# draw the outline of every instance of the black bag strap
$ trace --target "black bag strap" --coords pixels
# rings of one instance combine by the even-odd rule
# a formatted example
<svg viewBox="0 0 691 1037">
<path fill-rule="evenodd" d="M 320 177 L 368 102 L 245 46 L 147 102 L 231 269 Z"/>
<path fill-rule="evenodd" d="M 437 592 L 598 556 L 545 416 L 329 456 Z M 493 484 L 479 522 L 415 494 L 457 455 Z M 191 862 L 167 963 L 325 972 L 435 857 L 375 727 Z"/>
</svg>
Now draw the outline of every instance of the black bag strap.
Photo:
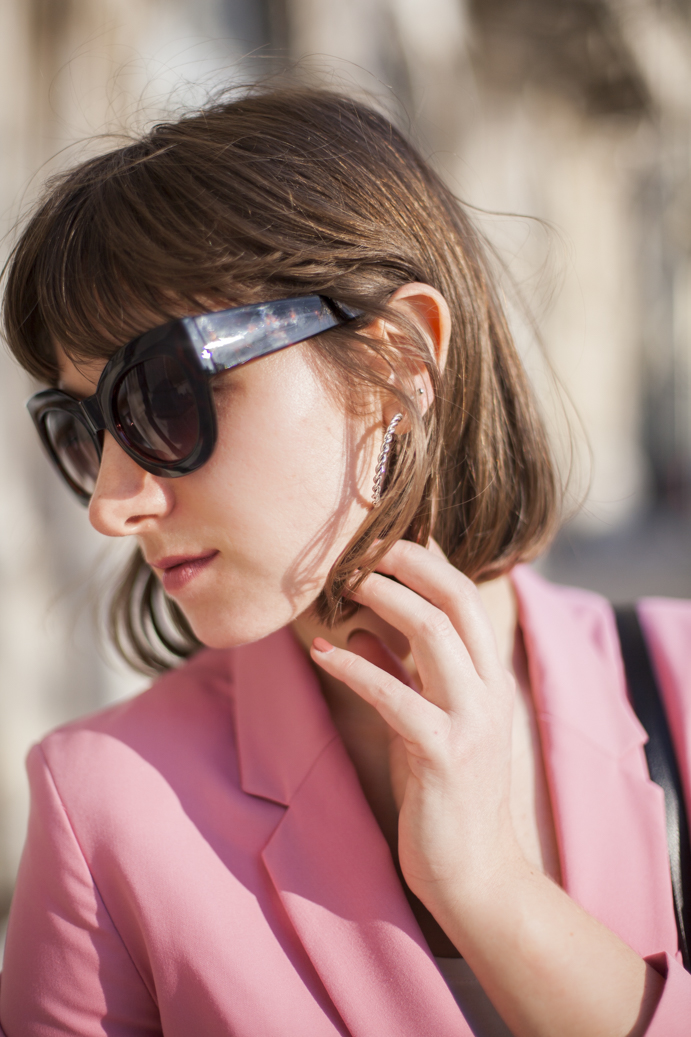
<svg viewBox="0 0 691 1037">
<path fill-rule="evenodd" d="M 664 708 L 650 655 L 635 607 L 626 606 L 615 608 L 615 615 L 630 698 L 634 711 L 649 736 L 645 751 L 651 779 L 664 790 L 667 836 L 675 914 L 680 948 L 685 968 L 691 972 L 691 958 L 689 952 L 689 940 L 691 936 L 691 845 L 688 821 L 678 765 Z"/>
</svg>

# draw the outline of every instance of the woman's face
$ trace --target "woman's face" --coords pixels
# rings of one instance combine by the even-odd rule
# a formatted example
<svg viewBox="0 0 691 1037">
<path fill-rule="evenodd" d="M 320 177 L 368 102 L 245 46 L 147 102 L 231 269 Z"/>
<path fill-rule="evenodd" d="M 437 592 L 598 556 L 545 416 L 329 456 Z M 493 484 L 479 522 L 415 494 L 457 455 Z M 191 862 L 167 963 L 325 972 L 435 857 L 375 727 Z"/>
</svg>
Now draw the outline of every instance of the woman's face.
<svg viewBox="0 0 691 1037">
<path fill-rule="evenodd" d="M 218 441 L 212 457 L 200 470 L 178 479 L 160 478 L 144 471 L 105 433 L 102 463 L 89 511 L 90 522 L 107 536 L 133 536 L 167 592 L 181 607 L 198 638 L 211 647 L 228 647 L 260 639 L 296 618 L 316 599 L 334 562 L 357 530 L 370 508 L 371 488 L 377 452 L 381 444 L 382 414 L 356 418 L 345 406 L 343 392 L 327 391 L 326 376 L 315 364 L 311 345 L 301 343 L 218 376 L 213 385 L 218 421 Z M 61 387 L 77 396 L 93 394 L 103 363 L 75 366 L 65 355 L 60 356 Z"/>
</svg>

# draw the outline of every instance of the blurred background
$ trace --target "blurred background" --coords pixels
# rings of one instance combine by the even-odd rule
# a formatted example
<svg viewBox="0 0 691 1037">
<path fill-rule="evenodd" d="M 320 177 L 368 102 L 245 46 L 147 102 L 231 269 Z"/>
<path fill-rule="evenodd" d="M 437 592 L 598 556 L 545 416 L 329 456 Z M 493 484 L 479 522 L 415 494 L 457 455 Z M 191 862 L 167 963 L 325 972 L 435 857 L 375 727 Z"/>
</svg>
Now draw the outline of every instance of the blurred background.
<svg viewBox="0 0 691 1037">
<path fill-rule="evenodd" d="M 510 302 L 519 342 L 571 478 L 569 498 L 573 514 L 540 569 L 554 580 L 588 586 L 622 602 L 644 594 L 691 595 L 691 0 L 2 0 L 0 6 L 0 237 L 4 260 L 15 237 L 15 227 L 50 174 L 113 142 L 101 134 L 136 132 L 163 115 L 198 103 L 219 84 L 245 82 L 298 60 L 318 81 L 368 97 L 393 115 L 460 197 L 476 207 L 478 220 L 534 315 L 534 325 Z M 56 724 L 145 686 L 99 647 L 94 628 L 98 591 L 118 559 L 117 544 L 106 549 L 42 458 L 22 402 L 34 388 L 3 350 L 0 363 L 0 919 L 7 910 L 26 825 L 27 793 L 22 761 L 30 744 Z M 562 389 L 558 392 L 536 341 L 536 330 Z"/>
</svg>

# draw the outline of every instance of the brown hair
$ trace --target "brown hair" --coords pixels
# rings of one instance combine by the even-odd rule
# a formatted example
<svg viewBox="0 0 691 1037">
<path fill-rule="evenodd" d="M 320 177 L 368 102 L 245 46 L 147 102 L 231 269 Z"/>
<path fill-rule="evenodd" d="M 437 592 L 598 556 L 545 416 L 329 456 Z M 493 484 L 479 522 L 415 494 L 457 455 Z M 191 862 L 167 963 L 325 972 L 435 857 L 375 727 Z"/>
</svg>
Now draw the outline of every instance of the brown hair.
<svg viewBox="0 0 691 1037">
<path fill-rule="evenodd" d="M 424 543 L 432 534 L 455 566 L 476 580 L 497 576 L 544 546 L 556 523 L 556 481 L 546 437 L 496 293 L 487 250 L 466 211 L 400 132 L 383 115 L 347 97 L 313 88 L 258 90 L 154 127 L 148 135 L 86 162 L 50 182 L 41 203 L 14 250 L 9 263 L 4 308 L 4 333 L 18 361 L 39 380 L 56 383 L 55 341 L 75 358 L 107 357 L 134 335 L 181 312 L 209 310 L 209 299 L 224 305 L 319 292 L 364 311 L 362 319 L 313 339 L 315 354 L 355 394 L 364 384 L 383 390 L 387 381 L 362 359 L 363 344 L 400 372 L 422 362 L 430 372 L 437 393 L 428 414 L 420 420 L 404 389 L 394 390 L 409 417 L 411 431 L 400 437 L 382 507 L 372 512 L 333 568 L 316 606 L 323 619 L 336 620 L 355 569 L 362 579 L 392 542 L 404 536 Z M 199 647 L 188 624 L 137 551 L 111 604 L 111 632 L 121 652 L 136 668 L 159 671 Z M 425 281 L 446 296 L 452 315 L 451 345 L 445 370 L 439 374 L 423 338 L 386 307 L 388 298 L 400 285 Z M 396 348 L 367 335 L 367 326 L 383 316 L 406 331 Z"/>
</svg>

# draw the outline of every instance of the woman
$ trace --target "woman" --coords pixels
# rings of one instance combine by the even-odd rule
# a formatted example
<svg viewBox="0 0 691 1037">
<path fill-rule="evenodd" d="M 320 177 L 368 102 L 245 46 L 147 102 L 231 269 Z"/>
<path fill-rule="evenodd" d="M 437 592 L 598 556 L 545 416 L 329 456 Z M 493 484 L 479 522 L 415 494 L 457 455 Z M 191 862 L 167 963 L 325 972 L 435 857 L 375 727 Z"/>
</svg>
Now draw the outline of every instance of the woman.
<svg viewBox="0 0 691 1037">
<path fill-rule="evenodd" d="M 0 1009 L 5 1035 L 386 1035 L 682 1035 L 691 1017 L 691 978 L 678 962 L 661 791 L 648 780 L 640 727 L 629 709 L 610 608 L 595 595 L 550 587 L 519 564 L 543 547 L 555 526 L 556 493 L 549 453 L 478 237 L 464 211 L 400 134 L 380 114 L 331 92 L 280 89 L 216 105 L 80 166 L 52 184 L 12 256 L 4 322 L 11 349 L 27 370 L 52 387 L 31 399 L 30 410 L 54 463 L 104 536 L 134 536 L 138 551 L 114 605 L 113 629 L 128 657 L 153 671 L 191 655 L 139 697 L 53 732 L 28 757 L 33 810 L 8 930 Z M 640 608 L 688 762 L 690 607 L 650 601 Z"/>
</svg>

